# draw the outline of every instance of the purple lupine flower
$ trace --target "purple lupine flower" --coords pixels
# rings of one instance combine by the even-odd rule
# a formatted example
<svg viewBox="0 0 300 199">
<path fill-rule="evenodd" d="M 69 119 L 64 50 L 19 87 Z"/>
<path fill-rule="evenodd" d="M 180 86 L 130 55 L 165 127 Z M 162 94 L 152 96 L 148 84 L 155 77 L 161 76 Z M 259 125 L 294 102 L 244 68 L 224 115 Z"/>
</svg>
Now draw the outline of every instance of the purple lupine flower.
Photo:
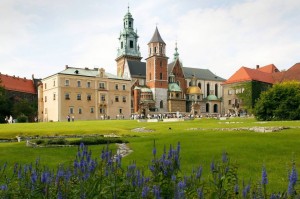
<svg viewBox="0 0 300 199">
<path fill-rule="evenodd" d="M 196 176 L 197 179 L 200 179 L 202 174 L 202 166 L 200 166 L 197 171 Z"/>
<path fill-rule="evenodd" d="M 160 191 L 159 186 L 154 185 L 153 188 L 153 194 L 155 198 L 156 199 L 160 199 L 161 198 L 160 195 Z"/>
<path fill-rule="evenodd" d="M 261 180 L 262 185 L 264 185 L 268 184 L 267 173 L 265 167 L 263 167 L 262 172 L 262 182 Z"/>
<path fill-rule="evenodd" d="M 178 142 L 177 147 L 177 153 L 179 154 L 181 149 L 180 142 Z"/>
<path fill-rule="evenodd" d="M 197 194 L 199 199 L 203 199 L 204 198 L 203 189 L 201 188 L 202 189 L 198 188 L 197 190 Z"/>
<path fill-rule="evenodd" d="M 250 192 L 250 185 L 247 185 L 243 190 L 243 198 L 246 198 L 248 193 Z"/>
<path fill-rule="evenodd" d="M 228 162 L 228 159 L 227 152 L 223 152 L 222 157 L 222 162 L 224 163 Z"/>
<path fill-rule="evenodd" d="M 215 170 L 215 166 L 214 159 L 211 163 L 210 168 L 213 173 Z"/>
<path fill-rule="evenodd" d="M 154 139 L 154 144 L 152 154 L 153 152 L 154 158 L 156 155 L 156 148 L 155 141 Z"/>
<path fill-rule="evenodd" d="M 148 186 L 144 186 L 142 190 L 142 198 L 146 198 L 148 194 L 149 190 L 149 187 Z"/>
<path fill-rule="evenodd" d="M 0 186 L 0 190 L 5 191 L 9 188 L 8 187 L 6 184 L 4 184 Z"/>
<path fill-rule="evenodd" d="M 276 194 L 272 193 L 274 194 L 271 194 L 270 199 L 280 199 L 281 198 L 280 193 Z"/>
<path fill-rule="evenodd" d="M 289 176 L 289 179 L 288 192 L 289 195 L 293 195 L 295 194 L 295 190 L 294 188 L 298 179 L 297 172 L 295 166 L 294 164 L 291 172 Z"/>
<path fill-rule="evenodd" d="M 237 196 L 239 193 L 239 187 L 237 183 L 234 187 L 234 191 Z"/>
<path fill-rule="evenodd" d="M 176 180 L 176 175 L 173 174 L 171 177 L 171 180 L 175 182 Z"/>
<path fill-rule="evenodd" d="M 80 144 L 80 149 L 83 150 L 84 148 L 84 143 L 82 141 Z"/>
<path fill-rule="evenodd" d="M 49 181 L 50 175 L 51 174 L 47 171 L 43 171 L 45 172 L 42 172 L 41 177 L 41 182 L 45 184 L 49 182 L 50 180 Z"/>
<path fill-rule="evenodd" d="M 37 174 L 34 170 L 31 174 L 31 181 L 34 185 L 37 181 L 37 177 L 38 178 Z"/>
</svg>

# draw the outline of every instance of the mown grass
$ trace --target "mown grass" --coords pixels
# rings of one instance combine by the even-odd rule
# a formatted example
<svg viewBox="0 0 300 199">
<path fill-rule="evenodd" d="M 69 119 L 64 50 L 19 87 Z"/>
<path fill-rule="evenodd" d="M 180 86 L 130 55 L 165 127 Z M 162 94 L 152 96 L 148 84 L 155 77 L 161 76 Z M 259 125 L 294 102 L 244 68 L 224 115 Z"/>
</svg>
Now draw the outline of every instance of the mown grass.
<svg viewBox="0 0 300 199">
<path fill-rule="evenodd" d="M 171 143 L 175 147 L 179 141 L 181 144 L 181 152 L 182 174 L 188 173 L 197 166 L 202 165 L 204 170 L 204 176 L 209 174 L 209 169 L 212 159 L 219 160 L 224 150 L 228 153 L 231 161 L 236 163 L 239 167 L 238 171 L 240 180 L 259 182 L 261 179 L 261 171 L 263 164 L 267 169 L 270 189 L 279 191 L 287 188 L 287 179 L 288 171 L 291 167 L 292 160 L 296 161 L 296 165 L 300 168 L 300 138 L 300 128 L 293 128 L 284 130 L 280 132 L 268 133 L 258 133 L 247 131 L 220 131 L 220 129 L 231 128 L 261 126 L 275 126 L 300 127 L 300 121 L 270 122 L 265 123 L 258 122 L 253 119 L 236 118 L 224 121 L 212 119 L 205 119 L 190 121 L 171 123 L 139 123 L 136 121 L 122 120 L 118 121 L 96 121 L 48 123 L 20 124 L 4 124 L 0 125 L 0 138 L 13 138 L 18 135 L 27 136 L 86 134 L 109 134 L 128 135 L 129 146 L 134 152 L 123 159 L 124 166 L 135 160 L 138 166 L 144 167 L 145 171 L 152 157 L 153 140 L 156 140 L 156 146 L 158 150 L 158 155 L 162 153 L 164 145 L 168 148 Z M 0 164 L 7 160 L 8 163 L 21 162 L 23 163 L 34 162 L 38 156 L 42 163 L 54 168 L 58 163 L 65 164 L 71 164 L 74 159 L 77 147 L 51 148 L 31 148 L 25 146 L 25 142 L 19 143 L 0 143 Z M 131 130 L 139 127 L 143 127 L 154 130 L 154 132 L 148 133 L 144 133 L 132 132 Z M 90 146 L 95 157 L 99 156 L 103 146 Z"/>
</svg>

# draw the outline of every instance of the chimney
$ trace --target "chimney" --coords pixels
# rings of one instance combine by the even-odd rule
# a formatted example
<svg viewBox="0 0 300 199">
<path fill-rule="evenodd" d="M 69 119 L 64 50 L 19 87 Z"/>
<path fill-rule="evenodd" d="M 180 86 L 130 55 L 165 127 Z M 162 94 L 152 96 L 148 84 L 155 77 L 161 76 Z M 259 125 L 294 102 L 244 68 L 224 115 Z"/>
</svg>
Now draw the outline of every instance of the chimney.
<svg viewBox="0 0 300 199">
<path fill-rule="evenodd" d="M 256 69 L 259 69 L 260 66 L 258 65 L 256 65 Z"/>
<path fill-rule="evenodd" d="M 67 65 L 65 65 L 65 69 L 68 69 L 70 67 Z"/>
</svg>

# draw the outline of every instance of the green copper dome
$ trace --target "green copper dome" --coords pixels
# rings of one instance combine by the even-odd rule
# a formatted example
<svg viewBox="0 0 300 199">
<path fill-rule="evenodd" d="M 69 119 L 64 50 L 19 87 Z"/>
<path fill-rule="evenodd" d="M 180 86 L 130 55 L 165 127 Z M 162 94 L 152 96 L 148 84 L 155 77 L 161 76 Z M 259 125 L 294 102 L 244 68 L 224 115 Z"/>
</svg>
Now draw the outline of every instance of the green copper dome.
<svg viewBox="0 0 300 199">
<path fill-rule="evenodd" d="M 181 89 L 177 83 L 169 83 L 168 86 L 168 91 L 171 92 L 181 92 Z"/>
<path fill-rule="evenodd" d="M 207 98 L 208 101 L 213 101 L 220 100 L 216 97 L 218 96 L 212 95 L 208 95 Z"/>
</svg>

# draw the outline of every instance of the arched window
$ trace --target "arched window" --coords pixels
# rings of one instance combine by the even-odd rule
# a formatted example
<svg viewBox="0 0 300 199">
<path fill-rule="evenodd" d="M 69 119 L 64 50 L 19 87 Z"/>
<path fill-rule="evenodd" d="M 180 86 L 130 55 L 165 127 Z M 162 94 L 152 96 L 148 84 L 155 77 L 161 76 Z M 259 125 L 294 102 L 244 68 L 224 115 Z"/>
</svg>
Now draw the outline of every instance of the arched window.
<svg viewBox="0 0 300 199">
<path fill-rule="evenodd" d="M 156 53 L 156 47 L 154 47 L 154 53 Z"/>
<path fill-rule="evenodd" d="M 214 109 L 214 113 L 218 113 L 218 105 L 216 104 L 214 104 L 213 109 Z"/>
<path fill-rule="evenodd" d="M 160 104 L 160 108 L 163 108 L 163 101 L 161 99 Z"/>
<path fill-rule="evenodd" d="M 209 112 L 209 103 L 206 103 L 206 112 L 210 113 Z"/>
<path fill-rule="evenodd" d="M 129 27 L 131 27 L 131 21 L 129 21 Z"/>
<path fill-rule="evenodd" d="M 219 97 L 218 96 L 218 84 L 216 82 L 215 87 L 215 96 Z"/>
<path fill-rule="evenodd" d="M 199 81 L 198 86 L 201 90 L 201 83 Z"/>
</svg>

